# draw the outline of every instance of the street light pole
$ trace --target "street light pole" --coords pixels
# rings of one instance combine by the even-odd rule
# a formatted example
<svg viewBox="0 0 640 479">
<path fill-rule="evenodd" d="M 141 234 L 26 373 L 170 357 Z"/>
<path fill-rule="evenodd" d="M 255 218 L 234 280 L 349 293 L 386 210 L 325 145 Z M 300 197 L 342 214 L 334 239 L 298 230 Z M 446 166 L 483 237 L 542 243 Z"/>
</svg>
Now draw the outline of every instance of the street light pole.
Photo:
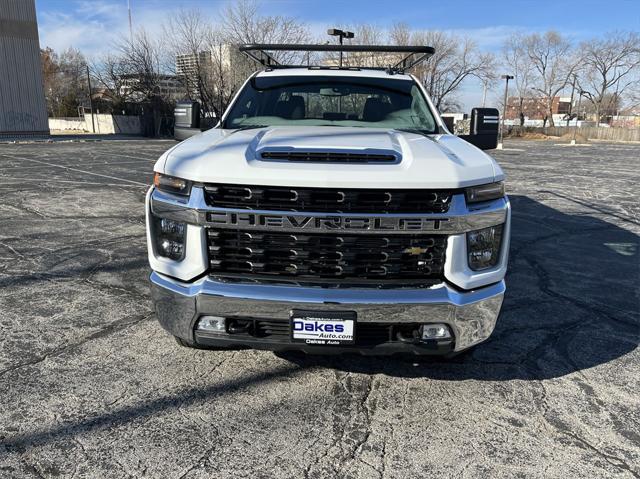
<svg viewBox="0 0 640 479">
<path fill-rule="evenodd" d="M 92 128 L 92 132 L 95 133 L 95 127 L 94 112 L 92 96 L 92 92 L 90 74 L 88 65 L 86 65 L 86 69 L 88 86 L 89 100 L 91 112 Z"/>
<path fill-rule="evenodd" d="M 482 103 L 482 107 L 485 108 L 486 103 L 487 85 L 487 80 L 483 81 L 483 92 Z"/>
<path fill-rule="evenodd" d="M 502 75 L 501 78 L 506 80 L 504 97 L 503 112 L 501 125 L 500 130 L 499 143 L 498 141 L 497 149 L 503 149 L 503 134 L 505 124 L 505 120 L 507 108 L 508 94 L 508 84 L 510 79 L 514 79 L 514 76 L 508 75 Z"/>
<path fill-rule="evenodd" d="M 566 126 L 569 127 L 570 122 L 573 109 L 573 106 L 574 94 L 577 81 L 577 76 L 578 75 L 574 74 L 573 77 L 572 89 L 571 94 L 568 117 Z"/>
<path fill-rule="evenodd" d="M 573 138 L 571 142 L 571 145 L 576 145 L 576 140 L 578 124 L 578 117 L 580 110 L 582 94 L 584 93 L 582 89 L 578 89 L 578 104 L 576 110 L 577 110 L 575 126 L 574 127 Z"/>
</svg>

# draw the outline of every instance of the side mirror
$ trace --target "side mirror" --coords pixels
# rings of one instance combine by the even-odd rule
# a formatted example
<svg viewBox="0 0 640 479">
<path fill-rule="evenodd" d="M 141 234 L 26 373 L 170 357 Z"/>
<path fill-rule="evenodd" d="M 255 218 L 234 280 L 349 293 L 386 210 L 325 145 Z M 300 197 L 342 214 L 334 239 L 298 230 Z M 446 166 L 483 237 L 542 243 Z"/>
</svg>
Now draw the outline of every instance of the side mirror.
<svg viewBox="0 0 640 479">
<path fill-rule="evenodd" d="M 467 135 L 459 135 L 459 137 L 479 148 L 483 150 L 495 149 L 498 143 L 499 127 L 499 111 L 494 108 L 473 108 L 470 123 L 470 133 Z"/>
</svg>

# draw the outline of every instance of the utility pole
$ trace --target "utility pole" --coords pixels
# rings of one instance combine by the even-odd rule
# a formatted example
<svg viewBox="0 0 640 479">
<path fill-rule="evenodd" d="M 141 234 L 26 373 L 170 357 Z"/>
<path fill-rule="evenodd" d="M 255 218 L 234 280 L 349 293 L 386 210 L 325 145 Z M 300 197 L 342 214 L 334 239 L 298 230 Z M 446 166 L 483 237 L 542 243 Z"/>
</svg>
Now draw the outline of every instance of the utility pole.
<svg viewBox="0 0 640 479">
<path fill-rule="evenodd" d="M 89 100 L 91 113 L 92 127 L 92 132 L 95 133 L 95 129 L 94 110 L 92 98 L 92 89 L 91 85 L 90 74 L 88 65 L 86 65 L 86 69 L 88 86 Z"/>
<path fill-rule="evenodd" d="M 577 81 L 577 75 L 575 74 L 574 73 L 573 78 L 572 89 L 571 94 L 567 124 L 566 126 L 569 127 L 569 125 L 571 118 L 573 108 L 573 104 L 575 88 Z"/>
<path fill-rule="evenodd" d="M 506 80 L 504 98 L 503 112 L 501 125 L 500 130 L 499 141 L 496 149 L 503 149 L 503 139 L 505 123 L 505 119 L 507 110 L 508 92 L 508 86 L 509 80 L 514 79 L 514 76 L 508 75 L 502 75 L 501 78 Z"/>
</svg>

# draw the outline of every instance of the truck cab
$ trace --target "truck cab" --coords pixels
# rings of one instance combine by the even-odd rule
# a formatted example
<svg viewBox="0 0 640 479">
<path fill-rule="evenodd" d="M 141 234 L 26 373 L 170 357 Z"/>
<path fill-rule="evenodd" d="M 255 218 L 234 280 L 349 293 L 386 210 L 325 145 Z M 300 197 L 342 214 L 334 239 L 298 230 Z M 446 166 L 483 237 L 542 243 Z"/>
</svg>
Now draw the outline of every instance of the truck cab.
<svg viewBox="0 0 640 479">
<path fill-rule="evenodd" d="M 247 79 L 215 128 L 194 136 L 170 149 L 154 165 L 154 183 L 146 198 L 147 235 L 152 296 L 159 323 L 184 346 L 204 348 L 245 347 L 282 351 L 301 350 L 310 353 L 357 352 L 363 354 L 404 353 L 454 355 L 487 339 L 494 329 L 504 296 L 510 232 L 510 203 L 504 191 L 504 174 L 493 158 L 469 142 L 450 133 L 420 82 L 401 68 L 377 69 L 327 66 L 277 67 L 267 62 L 264 68 Z"/>
</svg>

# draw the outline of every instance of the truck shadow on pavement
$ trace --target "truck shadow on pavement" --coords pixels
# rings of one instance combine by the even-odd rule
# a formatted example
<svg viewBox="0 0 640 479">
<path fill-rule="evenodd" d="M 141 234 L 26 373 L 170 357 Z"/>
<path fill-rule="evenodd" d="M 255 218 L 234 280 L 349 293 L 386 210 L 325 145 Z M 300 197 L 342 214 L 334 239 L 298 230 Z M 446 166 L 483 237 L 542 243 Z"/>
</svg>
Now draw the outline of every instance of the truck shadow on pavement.
<svg viewBox="0 0 640 479">
<path fill-rule="evenodd" d="M 279 354 L 290 362 L 280 362 L 267 370 L 253 371 L 207 385 L 184 386 L 173 392 L 130 405 L 116 406 L 93 416 L 7 436 L 0 436 L 0 458 L 14 452 L 23 453 L 30 449 L 96 430 L 112 429 L 159 413 L 187 407 L 253 387 L 278 387 L 283 378 L 296 381 L 314 368 L 330 368 L 341 371 L 409 378 L 428 378 L 453 381 L 469 379 L 492 381 L 551 379 L 608 363 L 634 350 L 638 344 L 640 328 L 637 287 L 640 277 L 638 236 L 620 227 L 585 214 L 565 214 L 525 197 L 511 197 L 513 205 L 513 232 L 507 294 L 501 317 L 492 338 L 471 352 L 450 360 L 394 357 L 388 358 L 341 356 L 306 356 Z M 617 221 L 637 225 L 637 221 L 619 217 Z"/>
<path fill-rule="evenodd" d="M 306 356 L 293 353 L 282 353 L 278 355 L 303 367 L 322 366 L 343 371 L 404 377 L 429 377 L 441 380 L 473 379 L 495 381 L 518 379 L 537 380 L 559 377 L 609 362 L 634 350 L 638 345 L 640 333 L 639 304 L 637 289 L 640 279 L 639 238 L 636 234 L 594 216 L 615 217 L 597 206 L 585 211 L 584 203 L 568 204 L 577 214 L 567 214 L 524 196 L 512 196 L 512 236 L 506 298 L 495 331 L 488 341 L 453 359 L 405 357 L 377 358 L 354 356 Z M 640 225 L 638 219 L 622 216 L 616 211 L 615 220 L 627 226 Z"/>
</svg>

